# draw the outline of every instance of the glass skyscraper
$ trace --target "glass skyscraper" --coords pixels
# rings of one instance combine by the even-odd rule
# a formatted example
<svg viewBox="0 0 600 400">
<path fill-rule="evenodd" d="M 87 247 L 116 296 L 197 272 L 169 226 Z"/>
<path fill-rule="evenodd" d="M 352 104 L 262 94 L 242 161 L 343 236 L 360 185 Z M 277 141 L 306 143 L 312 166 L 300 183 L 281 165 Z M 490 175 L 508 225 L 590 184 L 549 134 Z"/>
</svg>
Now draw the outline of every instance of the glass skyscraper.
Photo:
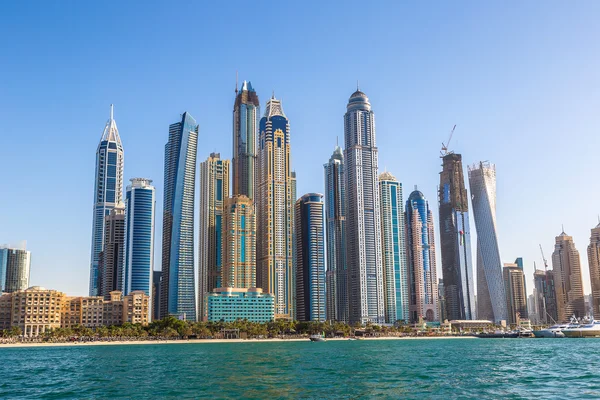
<svg viewBox="0 0 600 400">
<path fill-rule="evenodd" d="M 11 293 L 20 290 L 26 290 L 29 286 L 30 271 L 31 259 L 31 253 L 24 248 L 0 247 L 0 292 Z"/>
<path fill-rule="evenodd" d="M 407 201 L 405 214 L 406 228 L 407 254 L 410 284 L 410 322 L 418 322 L 421 317 L 427 321 L 438 321 L 438 284 L 436 266 L 434 232 L 433 216 L 424 195 L 416 189 L 410 195 Z"/>
<path fill-rule="evenodd" d="M 326 321 L 326 297 L 325 252 L 323 215 L 324 207 L 322 194 L 310 193 L 301 197 L 295 204 L 295 243 L 296 249 L 295 253 L 296 261 L 296 304 L 297 312 L 296 319 L 300 321 Z"/>
<path fill-rule="evenodd" d="M 446 308 L 446 315 L 449 320 L 470 320 L 475 318 L 475 295 L 471 249 L 471 240 L 468 207 L 468 197 L 463 173 L 462 158 L 460 154 L 450 153 L 443 156 L 443 169 L 440 175 L 439 198 L 439 220 L 442 270 L 444 285 L 444 296 Z"/>
<path fill-rule="evenodd" d="M 194 210 L 197 146 L 199 128 L 195 120 L 189 113 L 185 112 L 181 117 L 181 121 L 169 126 L 169 139 L 165 147 L 164 205 L 163 222 L 161 307 L 161 319 L 168 315 L 173 315 L 183 319 L 196 320 L 196 302 L 194 278 Z"/>
<path fill-rule="evenodd" d="M 244 195 L 254 201 L 255 172 L 256 148 L 257 138 L 259 130 L 260 108 L 258 97 L 250 82 L 244 81 L 239 93 L 236 86 L 236 96 L 233 114 L 233 152 L 232 161 L 233 183 L 233 195 Z"/>
<path fill-rule="evenodd" d="M 98 270 L 99 254 L 103 250 L 105 230 L 105 219 L 116 205 L 122 202 L 124 153 L 116 123 L 113 117 L 113 107 L 111 104 L 110 117 L 105 126 L 96 154 L 96 160 L 94 194 L 94 204 L 92 232 L 91 257 L 89 291 L 90 296 L 95 296 L 99 294 L 98 281 Z"/>
<path fill-rule="evenodd" d="M 155 300 L 153 283 L 154 273 L 154 258 L 155 204 L 156 200 L 155 189 L 150 179 L 138 178 L 133 178 L 126 191 L 125 238 L 125 255 L 123 284 L 123 294 L 128 295 L 134 291 L 142 291 L 150 297 L 149 318 L 151 317 Z"/>
<path fill-rule="evenodd" d="M 409 320 L 409 283 L 406 253 L 404 211 L 402 191 L 402 186 L 390 172 L 384 172 L 379 177 L 381 208 L 381 218 L 383 245 L 384 267 L 385 318 L 387 323 L 392 323 Z"/>
<path fill-rule="evenodd" d="M 325 181 L 325 215 L 327 247 L 327 270 L 326 274 L 327 292 L 326 311 L 327 319 L 347 323 L 349 319 L 347 266 L 346 259 L 346 197 L 344 169 L 344 156 L 341 148 L 337 145 L 328 163 L 324 165 Z"/>
<path fill-rule="evenodd" d="M 500 256 L 496 227 L 496 174 L 495 165 L 485 162 L 481 162 L 470 167 L 468 172 L 477 237 L 477 318 L 495 322 L 506 321 L 507 317 L 505 289 L 503 279 L 502 264 Z"/>
<path fill-rule="evenodd" d="M 346 184 L 347 206 L 346 223 L 347 253 L 346 260 L 348 268 L 349 290 L 349 322 L 364 324 L 368 322 L 385 323 L 383 279 L 383 265 L 379 189 L 378 188 L 378 151 L 375 141 L 375 119 L 368 97 L 358 89 L 350 97 L 344 117 L 344 135 L 345 145 L 344 156 L 346 164 Z"/>
</svg>

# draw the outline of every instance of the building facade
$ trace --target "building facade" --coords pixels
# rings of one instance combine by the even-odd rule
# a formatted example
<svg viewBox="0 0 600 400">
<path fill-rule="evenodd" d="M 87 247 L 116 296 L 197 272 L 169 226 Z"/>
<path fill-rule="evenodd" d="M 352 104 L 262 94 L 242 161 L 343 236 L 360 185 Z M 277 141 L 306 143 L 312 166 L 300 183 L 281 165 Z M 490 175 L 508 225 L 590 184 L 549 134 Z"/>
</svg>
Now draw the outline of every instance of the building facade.
<svg viewBox="0 0 600 400">
<path fill-rule="evenodd" d="M 222 279 L 222 287 L 235 288 L 249 288 L 256 287 L 256 216 L 254 206 L 254 202 L 244 195 L 239 195 L 231 198 L 226 201 L 223 216 L 223 236 L 222 257 L 223 262 Z"/>
<path fill-rule="evenodd" d="M 295 181 L 292 177 L 291 164 L 290 124 L 282 108 L 281 102 L 273 97 L 267 103 L 264 116 L 260 122 L 259 150 L 256 186 L 257 222 L 257 285 L 267 293 L 273 294 L 275 299 L 275 318 L 294 319 L 295 315 L 294 293 L 295 287 L 293 271 L 293 201 L 292 194 Z"/>
<path fill-rule="evenodd" d="M 523 270 L 516 264 L 504 263 L 503 274 L 505 287 L 507 315 L 508 316 L 507 323 L 512 324 L 518 324 L 518 319 L 528 319 L 527 297 L 525 285 L 525 276 Z"/>
<path fill-rule="evenodd" d="M 586 311 L 584 301 L 583 286 L 580 257 L 572 238 L 563 231 L 560 235 L 555 238 L 555 249 L 552 255 L 552 261 L 554 276 L 558 321 L 563 322 L 567 322 L 573 315 L 578 318 L 582 318 L 586 315 Z"/>
<path fill-rule="evenodd" d="M 327 249 L 327 261 L 326 284 L 327 289 L 326 310 L 326 316 L 328 320 L 340 321 L 345 323 L 349 322 L 348 293 L 348 282 L 346 256 L 346 196 L 344 168 L 344 158 L 342 149 L 337 145 L 328 163 L 324 165 L 325 179 L 325 214 Z"/>
<path fill-rule="evenodd" d="M 471 251 L 471 241 L 469 217 L 468 198 L 463 172 L 462 158 L 460 154 L 450 153 L 443 156 L 443 168 L 440 174 L 439 199 L 439 218 L 442 271 L 444 283 L 444 292 L 447 318 L 451 320 L 469 320 L 475 318 L 475 293 L 473 269 Z"/>
<path fill-rule="evenodd" d="M 344 152 L 347 205 L 346 224 L 346 259 L 348 271 L 349 322 L 364 324 L 368 322 L 385 323 L 383 277 L 383 264 L 380 207 L 378 183 L 378 152 L 375 139 L 375 119 L 368 97 L 358 89 L 350 97 L 344 117 L 344 134 L 345 148 Z"/>
<path fill-rule="evenodd" d="M 155 189 L 150 179 L 140 178 L 132 178 L 126 193 L 125 244 L 124 283 L 122 288 L 123 294 L 128 295 L 133 292 L 142 291 L 149 297 L 153 305 L 155 301 L 153 280 L 154 276 L 154 253 L 155 211 L 156 198 Z M 150 319 L 152 312 L 152 307 L 148 308 Z"/>
<path fill-rule="evenodd" d="M 468 171 L 473 210 L 477 234 L 477 318 L 498 322 L 507 320 L 506 299 L 496 226 L 496 172 L 495 165 L 485 162 L 481 162 L 470 167 Z"/>
<path fill-rule="evenodd" d="M 439 320 L 438 311 L 438 281 L 436 267 L 434 229 L 433 216 L 423 193 L 415 189 L 410 195 L 407 201 L 405 215 L 407 252 L 410 301 L 409 309 L 411 322 L 418 322 L 420 318 L 430 322 Z"/>
<path fill-rule="evenodd" d="M 25 337 L 33 337 L 38 336 L 49 330 L 61 327 L 61 310 L 65 297 L 64 293 L 53 290 L 48 290 L 42 287 L 35 286 L 22 290 L 18 290 L 14 292 L 10 293 L 11 315 L 11 326 L 15 326 L 19 327 Z"/>
<path fill-rule="evenodd" d="M 255 322 L 262 323 L 274 320 L 275 316 L 275 299 L 273 295 L 269 293 L 263 293 L 262 289 L 258 288 L 216 288 L 213 292 L 209 293 L 206 298 L 207 306 L 207 315 L 208 321 L 221 322 L 233 322 L 239 319 L 245 319 L 251 322 Z"/>
<path fill-rule="evenodd" d="M 98 258 L 98 291 L 97 295 L 109 299 L 110 297 L 109 293 L 114 290 L 121 290 L 123 286 L 123 269 L 125 246 L 125 207 L 122 203 L 117 205 L 111 210 L 109 215 L 105 219 L 105 232 L 103 249 Z"/>
<path fill-rule="evenodd" d="M 202 321 L 205 317 L 203 305 L 206 294 L 216 288 L 222 287 L 222 244 L 224 236 L 223 225 L 224 204 L 229 197 L 229 188 L 230 176 L 229 172 L 230 164 L 228 160 L 221 159 L 219 153 L 211 153 L 207 160 L 200 164 L 200 185 L 199 218 L 200 223 L 198 255 L 199 259 L 198 280 L 198 319 Z"/>
<path fill-rule="evenodd" d="M 162 264 L 161 307 L 161 318 L 171 315 L 188 320 L 196 320 L 196 302 L 194 278 L 194 207 L 197 146 L 199 128 L 195 120 L 189 113 L 185 112 L 182 116 L 181 121 L 169 126 L 169 139 L 165 147 L 164 209 L 163 218 Z"/>
<path fill-rule="evenodd" d="M 591 295 L 592 316 L 600 319 L 600 222 L 595 228 L 591 229 L 590 243 L 587 250 L 589 267 L 590 272 L 591 290 L 592 290 Z"/>
<path fill-rule="evenodd" d="M 0 292 L 11 293 L 19 290 L 23 290 L 27 288 L 29 284 L 31 261 L 31 253 L 24 248 L 0 247 Z"/>
<path fill-rule="evenodd" d="M 236 85 L 236 96 L 233 113 L 233 150 L 232 154 L 233 190 L 233 195 L 243 195 L 252 200 L 254 199 L 256 162 L 257 154 L 256 148 L 259 130 L 260 108 L 258 97 L 250 82 L 244 81 L 239 92 Z"/>
<path fill-rule="evenodd" d="M 300 321 L 326 321 L 326 291 L 324 223 L 324 211 L 323 194 L 309 193 L 302 196 L 295 204 L 295 227 L 296 305 L 296 319 Z"/>
<path fill-rule="evenodd" d="M 94 297 L 99 294 L 98 279 L 98 272 L 99 254 L 104 249 L 105 222 L 112 209 L 122 202 L 124 155 L 123 148 L 116 123 L 113 117 L 113 106 L 111 105 L 110 117 L 105 126 L 96 153 L 96 159 L 93 214 L 89 294 Z"/>
<path fill-rule="evenodd" d="M 404 210 L 402 186 L 390 172 L 384 172 L 379 177 L 379 182 L 381 209 L 381 225 L 383 244 L 382 248 L 384 260 L 384 285 L 385 315 L 386 323 L 396 323 L 396 321 L 409 321 L 409 286 L 408 269 L 406 253 Z"/>
</svg>

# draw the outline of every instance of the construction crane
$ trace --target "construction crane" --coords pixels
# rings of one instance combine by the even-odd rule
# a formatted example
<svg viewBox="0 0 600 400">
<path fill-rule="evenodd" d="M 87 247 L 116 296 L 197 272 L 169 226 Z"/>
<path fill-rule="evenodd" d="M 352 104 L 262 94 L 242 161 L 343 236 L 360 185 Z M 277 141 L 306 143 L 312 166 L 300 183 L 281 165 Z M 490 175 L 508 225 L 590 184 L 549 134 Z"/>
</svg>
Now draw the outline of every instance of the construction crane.
<svg viewBox="0 0 600 400">
<path fill-rule="evenodd" d="M 451 140 L 456 127 L 456 123 L 453 127 L 449 136 L 449 138 L 446 144 L 445 145 L 442 141 L 442 148 L 440 152 L 442 158 L 451 152 L 448 151 L 450 143 Z"/>
<path fill-rule="evenodd" d="M 544 255 L 543 250 L 541 244 L 539 244 L 540 249 L 543 262 L 544 262 L 544 267 L 546 272 L 548 268 L 548 266 L 547 261 Z"/>
</svg>

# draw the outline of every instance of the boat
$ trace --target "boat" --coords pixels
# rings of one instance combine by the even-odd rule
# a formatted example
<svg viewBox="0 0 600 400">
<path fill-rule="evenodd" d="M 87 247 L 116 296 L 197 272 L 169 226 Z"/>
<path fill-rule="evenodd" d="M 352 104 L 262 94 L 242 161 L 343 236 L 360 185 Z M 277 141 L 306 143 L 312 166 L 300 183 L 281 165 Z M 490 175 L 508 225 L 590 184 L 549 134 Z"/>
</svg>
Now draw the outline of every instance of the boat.
<svg viewBox="0 0 600 400">
<path fill-rule="evenodd" d="M 536 338 L 564 338 L 565 336 L 562 331 L 570 327 L 577 327 L 578 325 L 571 326 L 571 324 L 558 324 L 539 330 L 534 330 L 533 333 Z"/>
<path fill-rule="evenodd" d="M 600 321 L 596 321 L 592 320 L 591 322 L 583 324 L 577 327 L 567 328 L 562 331 L 565 337 L 571 338 L 576 337 L 600 337 Z"/>
<path fill-rule="evenodd" d="M 326 341 L 325 336 L 324 334 L 313 334 L 312 336 L 311 334 L 309 338 L 311 342 L 319 342 Z"/>
</svg>

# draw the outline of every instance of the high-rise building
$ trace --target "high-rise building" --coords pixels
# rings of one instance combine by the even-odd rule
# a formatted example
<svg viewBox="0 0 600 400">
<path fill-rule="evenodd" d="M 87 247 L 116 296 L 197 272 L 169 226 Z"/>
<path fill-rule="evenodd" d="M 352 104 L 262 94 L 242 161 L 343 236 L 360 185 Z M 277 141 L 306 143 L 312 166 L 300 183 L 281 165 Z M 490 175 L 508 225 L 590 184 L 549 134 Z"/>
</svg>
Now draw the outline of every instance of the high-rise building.
<svg viewBox="0 0 600 400">
<path fill-rule="evenodd" d="M 522 269 L 516 264 L 504 263 L 503 274 L 505 287 L 506 299 L 506 305 L 508 318 L 507 322 L 510 324 L 518 324 L 517 315 L 518 313 L 520 319 L 524 319 L 528 318 L 527 297 L 525 287 L 525 276 Z"/>
<path fill-rule="evenodd" d="M 105 233 L 103 249 L 98 258 L 98 291 L 97 295 L 105 298 L 106 300 L 110 299 L 110 292 L 116 290 L 122 290 L 123 284 L 125 241 L 125 205 L 122 203 L 117 205 L 111 210 L 109 215 L 105 219 Z"/>
<path fill-rule="evenodd" d="M 11 293 L 20 290 L 24 290 L 29 287 L 30 270 L 31 260 L 31 253 L 25 249 L 25 245 L 19 248 L 6 247 L 0 247 L 0 291 L 6 293 Z"/>
<path fill-rule="evenodd" d="M 140 178 L 133 178 L 126 190 L 125 251 L 123 294 L 127 296 L 133 292 L 142 292 L 149 296 L 151 306 L 147 309 L 149 313 L 148 319 L 152 318 L 152 308 L 157 299 L 154 293 L 154 241 L 155 205 L 156 201 L 155 190 L 150 179 Z"/>
<path fill-rule="evenodd" d="M 325 179 L 325 202 L 327 253 L 327 261 L 326 284 L 327 288 L 326 311 L 327 319 L 344 322 L 349 322 L 348 309 L 348 288 L 346 254 L 346 195 L 344 169 L 344 156 L 341 148 L 337 145 L 328 163 L 324 165 Z"/>
<path fill-rule="evenodd" d="M 216 288 L 213 292 L 209 293 L 206 297 L 207 320 L 217 322 L 221 321 L 226 322 L 233 322 L 239 319 L 244 319 L 250 322 L 266 323 L 274 320 L 274 296 L 269 293 L 263 293 L 262 289 L 258 288 Z"/>
<path fill-rule="evenodd" d="M 384 272 L 384 284 L 385 318 L 387 323 L 392 323 L 409 320 L 409 286 L 408 269 L 406 253 L 404 210 L 402 191 L 402 186 L 390 172 L 384 172 L 379 177 L 379 182 L 381 209 L 381 226 L 383 242 Z"/>
<path fill-rule="evenodd" d="M 181 121 L 169 126 L 169 139 L 165 147 L 164 209 L 163 218 L 163 233 L 162 254 L 161 319 L 171 314 L 184 319 L 192 320 L 196 319 L 196 303 L 194 279 L 194 209 L 197 145 L 199 128 L 195 120 L 189 113 L 185 112 L 181 117 Z"/>
<path fill-rule="evenodd" d="M 257 284 L 264 292 L 273 294 L 275 298 L 275 319 L 293 319 L 295 315 L 294 294 L 295 285 L 293 273 L 293 200 L 294 182 L 291 169 L 290 125 L 280 101 L 273 97 L 267 103 L 264 116 L 260 122 L 260 128 L 257 184 L 256 188 L 257 238 Z"/>
<path fill-rule="evenodd" d="M 546 273 L 542 270 L 535 269 L 534 274 L 534 288 L 533 292 L 534 300 L 536 307 L 535 311 L 537 314 L 539 324 L 540 323 L 545 323 L 549 322 L 547 314 L 546 303 L 545 299 L 546 285 Z"/>
<path fill-rule="evenodd" d="M 89 292 L 90 296 L 95 296 L 99 293 L 98 282 L 98 257 L 104 247 L 105 227 L 105 219 L 113 208 L 122 202 L 124 154 L 122 145 L 116 123 L 113 117 L 113 106 L 111 105 L 110 117 L 105 126 L 96 154 L 96 160 L 94 194 L 94 205 L 92 232 L 90 275 Z"/>
<path fill-rule="evenodd" d="M 469 320 L 474 319 L 475 312 L 474 297 L 475 293 L 471 249 L 471 241 L 468 204 L 468 197 L 463 173 L 462 158 L 460 154 L 448 153 L 442 157 L 443 161 L 443 168 L 440 174 L 439 199 L 439 217 L 441 256 L 447 318 L 451 320 Z"/>
<path fill-rule="evenodd" d="M 326 289 L 324 229 L 323 216 L 324 206 L 322 194 L 314 193 L 309 193 L 302 196 L 295 204 L 295 227 L 296 287 L 296 315 L 298 321 L 326 321 Z"/>
<path fill-rule="evenodd" d="M 251 288 L 256 287 L 256 216 L 254 206 L 254 202 L 244 195 L 239 195 L 226 200 L 223 212 L 222 276 L 222 287 L 233 288 Z"/>
<path fill-rule="evenodd" d="M 415 189 L 410 195 L 407 201 L 405 215 L 408 269 L 410 289 L 410 302 L 409 309 L 411 322 L 417 322 L 421 317 L 427 321 L 438 321 L 438 284 L 436 266 L 433 216 L 423 193 Z"/>
<path fill-rule="evenodd" d="M 239 92 L 236 85 L 236 96 L 233 114 L 233 154 L 232 159 L 233 181 L 233 195 L 244 195 L 254 201 L 255 179 L 255 175 L 256 146 L 259 129 L 260 109 L 259 100 L 257 95 L 250 82 L 244 81 Z"/>
<path fill-rule="evenodd" d="M 349 322 L 354 323 L 385 323 L 383 277 L 383 264 L 380 207 L 378 184 L 378 152 L 375 139 L 375 117 L 366 94 L 357 89 L 350 97 L 344 117 L 344 134 L 345 148 L 344 152 L 347 205 L 346 224 L 346 258 L 348 273 Z"/>
<path fill-rule="evenodd" d="M 595 228 L 591 229 L 590 243 L 587 250 L 591 284 L 592 293 L 591 294 L 592 299 L 591 301 L 593 317 L 600 319 L 600 222 Z"/>
<path fill-rule="evenodd" d="M 203 305 L 205 296 L 213 289 L 223 287 L 221 278 L 223 264 L 222 260 L 223 222 L 224 203 L 229 197 L 229 184 L 230 180 L 229 171 L 230 164 L 228 160 L 221 159 L 219 153 L 211 153 L 207 160 L 200 164 L 200 189 L 199 212 L 200 227 L 199 232 L 199 241 L 198 298 L 198 317 L 200 321 L 206 318 Z"/>
<path fill-rule="evenodd" d="M 576 248 L 572 237 L 567 235 L 564 231 L 555 238 L 555 249 L 552 255 L 552 260 L 556 297 L 558 320 L 562 322 L 568 321 L 573 315 L 580 319 L 586 315 L 584 300 L 582 276 L 579 252 Z"/>
<path fill-rule="evenodd" d="M 478 303 L 477 314 L 477 319 L 498 322 L 507 320 L 506 300 L 496 226 L 496 172 L 495 165 L 488 162 L 481 162 L 470 167 L 468 172 L 474 217 L 477 235 L 477 299 Z"/>
</svg>

